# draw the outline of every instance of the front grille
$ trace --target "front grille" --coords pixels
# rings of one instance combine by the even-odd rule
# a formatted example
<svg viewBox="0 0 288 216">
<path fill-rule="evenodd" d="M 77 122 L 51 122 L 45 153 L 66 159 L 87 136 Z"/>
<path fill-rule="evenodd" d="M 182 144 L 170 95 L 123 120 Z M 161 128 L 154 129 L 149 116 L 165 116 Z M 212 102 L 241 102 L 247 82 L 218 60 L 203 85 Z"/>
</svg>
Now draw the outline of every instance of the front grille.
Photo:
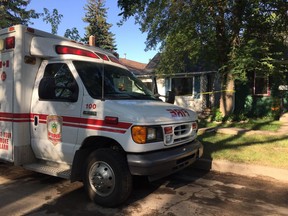
<svg viewBox="0 0 288 216">
<path fill-rule="evenodd" d="M 186 125 L 182 125 L 175 127 L 174 131 L 174 135 L 177 136 L 181 136 L 186 134 L 190 132 L 191 128 L 191 124 L 184 124 Z"/>
<path fill-rule="evenodd" d="M 192 129 L 192 122 L 188 122 L 188 123 L 179 124 L 175 125 L 171 125 L 172 129 L 173 127 L 173 132 L 172 136 L 174 137 L 167 139 L 165 138 L 164 140 L 166 145 L 170 145 L 181 144 L 189 142 L 195 139 L 197 131 Z"/>
</svg>

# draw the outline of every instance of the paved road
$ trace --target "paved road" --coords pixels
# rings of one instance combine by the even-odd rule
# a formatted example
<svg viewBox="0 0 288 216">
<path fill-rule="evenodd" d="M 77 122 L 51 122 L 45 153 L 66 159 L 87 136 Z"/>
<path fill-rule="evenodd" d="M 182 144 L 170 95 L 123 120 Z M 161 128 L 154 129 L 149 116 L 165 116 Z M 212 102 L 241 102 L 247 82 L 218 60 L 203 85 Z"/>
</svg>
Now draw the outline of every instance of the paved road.
<svg viewBox="0 0 288 216">
<path fill-rule="evenodd" d="M 281 182 L 255 178 L 212 172 L 205 172 L 189 168 L 162 180 L 149 184 L 141 179 L 136 179 L 133 192 L 127 203 L 117 208 L 104 208 L 91 203 L 87 198 L 85 194 L 81 183 L 70 183 L 69 181 L 24 170 L 22 168 L 10 166 L 6 164 L 0 163 L 0 209 L 1 215 L 9 216 L 14 215 L 45 216 L 75 215 L 120 216 L 154 216 L 159 215 L 163 216 L 214 215 L 288 215 L 288 184 Z"/>
</svg>

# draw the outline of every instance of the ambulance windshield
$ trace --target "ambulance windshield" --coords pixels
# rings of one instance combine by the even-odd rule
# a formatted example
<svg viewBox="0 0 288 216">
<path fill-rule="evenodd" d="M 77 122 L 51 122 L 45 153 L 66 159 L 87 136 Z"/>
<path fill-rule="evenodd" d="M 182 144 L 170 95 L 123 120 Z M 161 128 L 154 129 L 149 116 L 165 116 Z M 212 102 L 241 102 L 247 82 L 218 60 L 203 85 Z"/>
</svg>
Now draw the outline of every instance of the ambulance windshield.
<svg viewBox="0 0 288 216">
<path fill-rule="evenodd" d="M 117 67 L 110 65 L 95 63 L 91 62 L 77 61 L 73 61 L 74 66 L 78 72 L 80 77 L 86 88 L 86 89 L 91 96 L 96 99 L 127 99 L 158 100 L 148 88 L 137 78 L 133 74 L 126 70 L 122 68 Z"/>
</svg>

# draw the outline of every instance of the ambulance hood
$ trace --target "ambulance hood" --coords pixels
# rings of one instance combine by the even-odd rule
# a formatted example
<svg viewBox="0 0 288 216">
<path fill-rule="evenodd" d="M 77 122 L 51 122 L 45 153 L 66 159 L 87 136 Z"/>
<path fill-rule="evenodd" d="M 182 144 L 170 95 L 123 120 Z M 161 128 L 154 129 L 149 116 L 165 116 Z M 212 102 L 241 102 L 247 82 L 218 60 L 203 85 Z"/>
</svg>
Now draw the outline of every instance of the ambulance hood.
<svg viewBox="0 0 288 216">
<path fill-rule="evenodd" d="M 191 110 L 180 107 L 160 101 L 142 100 L 106 100 L 104 109 L 105 111 L 105 115 L 114 116 L 119 118 L 119 121 L 130 122 L 137 122 L 137 124 L 149 125 L 154 124 L 172 124 L 183 122 L 193 121 L 197 120 L 197 114 Z"/>
</svg>

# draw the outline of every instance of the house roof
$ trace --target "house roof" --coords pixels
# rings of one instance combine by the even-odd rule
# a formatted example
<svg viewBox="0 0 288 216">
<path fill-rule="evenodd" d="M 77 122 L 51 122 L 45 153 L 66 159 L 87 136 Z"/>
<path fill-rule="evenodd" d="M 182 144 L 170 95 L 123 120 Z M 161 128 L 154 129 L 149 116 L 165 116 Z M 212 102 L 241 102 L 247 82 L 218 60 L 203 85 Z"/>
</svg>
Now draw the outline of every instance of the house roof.
<svg viewBox="0 0 288 216">
<path fill-rule="evenodd" d="M 148 73 L 152 73 L 155 69 L 159 63 L 160 59 L 160 53 L 157 53 L 150 61 L 145 68 L 145 72 Z"/>
<path fill-rule="evenodd" d="M 137 75 L 140 74 L 144 73 L 144 70 L 147 64 L 138 62 L 124 58 L 121 58 L 119 59 L 121 63 L 125 65 L 130 71 Z"/>
<path fill-rule="evenodd" d="M 146 64 L 138 62 L 124 58 L 120 58 L 120 61 L 133 73 L 138 76 L 150 76 L 154 74 L 156 68 L 160 61 L 161 55 L 160 53 L 157 53 L 148 64 Z M 175 75 L 182 76 L 183 74 L 187 75 L 189 74 L 193 76 L 193 75 L 197 74 L 212 73 L 217 72 L 217 69 L 210 65 L 207 65 L 202 62 L 198 62 L 200 63 L 194 65 L 190 65 L 190 70 L 189 72 L 181 73 L 175 73 Z"/>
</svg>

